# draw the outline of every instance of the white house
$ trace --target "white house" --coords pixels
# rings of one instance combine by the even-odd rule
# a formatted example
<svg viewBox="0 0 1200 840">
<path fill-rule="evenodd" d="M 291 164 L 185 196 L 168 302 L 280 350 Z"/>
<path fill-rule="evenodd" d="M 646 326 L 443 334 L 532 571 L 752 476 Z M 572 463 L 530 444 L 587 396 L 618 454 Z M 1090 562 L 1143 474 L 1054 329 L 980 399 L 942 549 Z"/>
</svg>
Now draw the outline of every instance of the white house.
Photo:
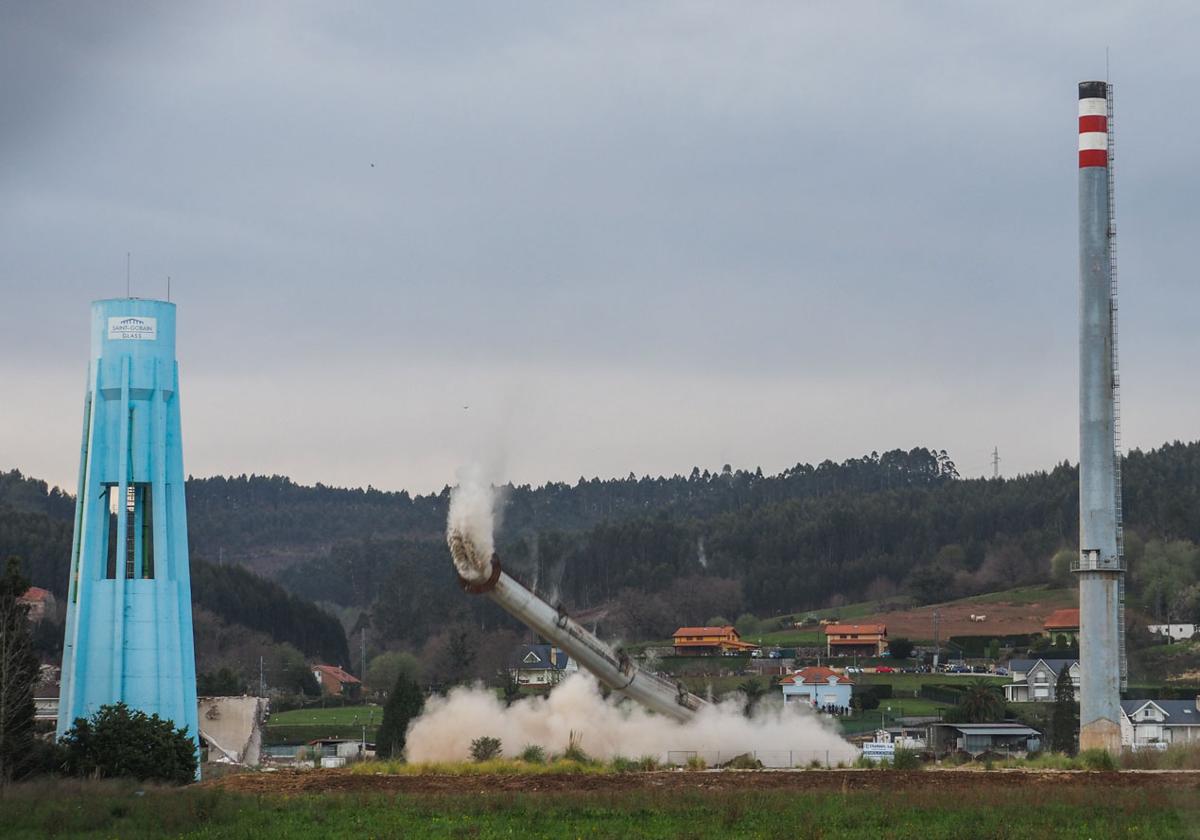
<svg viewBox="0 0 1200 840">
<path fill-rule="evenodd" d="M 1170 624 L 1164 624 L 1148 625 L 1147 628 L 1150 633 L 1164 636 L 1168 638 L 1172 641 L 1181 641 L 1190 639 L 1196 634 L 1197 624 L 1181 623 L 1172 623 Z"/>
<path fill-rule="evenodd" d="M 565 651 L 550 645 L 522 645 L 515 652 L 509 671 L 514 681 L 521 685 L 541 686 L 558 684 L 567 674 L 578 671 L 578 664 L 570 659 Z"/>
<path fill-rule="evenodd" d="M 1171 744 L 1200 742 L 1200 696 L 1193 700 L 1129 700 L 1121 702 L 1121 727 L 1122 745 L 1134 749 L 1145 749 L 1162 748 Z"/>
<path fill-rule="evenodd" d="M 1009 662 L 1010 682 L 1004 686 L 1005 695 L 1007 702 L 1052 702 L 1059 673 L 1063 667 L 1068 667 L 1072 683 L 1077 698 L 1080 684 L 1079 661 L 1072 659 L 1018 659 Z"/>
<path fill-rule="evenodd" d="M 821 709 L 830 708 L 837 710 L 849 710 L 851 703 L 851 696 L 854 683 L 850 677 L 826 667 L 809 667 L 797 671 L 780 681 L 785 704 L 795 702 L 803 702 Z"/>
</svg>

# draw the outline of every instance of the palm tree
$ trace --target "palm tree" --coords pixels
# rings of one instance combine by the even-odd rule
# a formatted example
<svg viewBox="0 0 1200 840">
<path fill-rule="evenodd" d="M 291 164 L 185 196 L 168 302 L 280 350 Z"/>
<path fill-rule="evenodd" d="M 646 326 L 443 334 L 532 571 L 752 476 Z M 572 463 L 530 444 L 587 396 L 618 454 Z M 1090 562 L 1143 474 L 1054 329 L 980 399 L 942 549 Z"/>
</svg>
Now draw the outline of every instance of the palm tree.
<svg viewBox="0 0 1200 840">
<path fill-rule="evenodd" d="M 738 689 L 744 696 L 744 712 L 745 716 L 750 717 L 754 709 L 766 692 L 766 689 L 760 681 L 756 679 L 748 679 L 739 684 Z"/>
<path fill-rule="evenodd" d="M 983 679 L 974 679 L 968 685 L 960 705 L 960 709 L 965 721 L 974 723 L 991 722 L 1003 719 L 1006 709 L 1006 705 L 1002 695 L 997 691 L 995 687 Z"/>
</svg>

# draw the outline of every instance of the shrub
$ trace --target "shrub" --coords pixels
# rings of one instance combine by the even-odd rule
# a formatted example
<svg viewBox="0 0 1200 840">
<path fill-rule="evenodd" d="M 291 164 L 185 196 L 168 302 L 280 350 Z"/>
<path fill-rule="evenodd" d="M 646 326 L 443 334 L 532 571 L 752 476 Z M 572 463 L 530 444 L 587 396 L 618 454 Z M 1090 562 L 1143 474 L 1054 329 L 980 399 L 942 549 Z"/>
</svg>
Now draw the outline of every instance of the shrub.
<svg viewBox="0 0 1200 840">
<path fill-rule="evenodd" d="M 562 756 L 562 760 L 573 761 L 582 764 L 586 764 L 591 762 L 591 757 L 580 747 L 581 734 L 571 731 L 569 734 L 569 740 L 568 745 Z"/>
<path fill-rule="evenodd" d="M 751 770 L 760 769 L 764 768 L 762 763 L 749 753 L 744 753 L 737 756 L 725 763 L 724 767 L 728 769 Z"/>
<path fill-rule="evenodd" d="M 526 746 L 519 755 L 519 759 L 524 762 L 534 764 L 543 764 L 547 761 L 545 751 L 541 746 L 532 744 Z"/>
<path fill-rule="evenodd" d="M 638 762 L 618 755 L 612 758 L 609 765 L 612 770 L 619 773 L 632 772 L 639 769 Z"/>
<path fill-rule="evenodd" d="M 654 756 L 647 755 L 639 758 L 638 761 L 638 769 L 644 772 L 654 771 L 660 769 L 660 764 L 658 759 Z"/>
<path fill-rule="evenodd" d="M 893 765 L 894 769 L 901 770 L 916 770 L 921 769 L 922 765 L 919 757 L 916 751 L 901 748 L 895 750 Z"/>
<path fill-rule="evenodd" d="M 1090 749 L 1079 752 L 1079 757 L 1082 762 L 1085 769 L 1097 771 L 1117 770 L 1115 758 L 1107 750 L 1099 749 Z"/>
<path fill-rule="evenodd" d="M 176 728 L 173 722 L 130 708 L 123 703 L 102 706 L 91 719 L 78 718 L 62 740 L 68 772 L 75 775 L 109 777 L 129 777 L 141 780 L 154 780 L 183 785 L 194 780 L 198 761 L 195 743 L 184 728 Z"/>
<path fill-rule="evenodd" d="M 686 766 L 687 770 L 703 770 L 707 769 L 707 764 L 703 757 L 696 755 L 688 758 Z"/>
<path fill-rule="evenodd" d="M 488 736 L 483 736 L 472 741 L 470 749 L 471 758 L 476 762 L 484 762 L 499 757 L 502 751 L 502 745 L 500 739 Z"/>
</svg>

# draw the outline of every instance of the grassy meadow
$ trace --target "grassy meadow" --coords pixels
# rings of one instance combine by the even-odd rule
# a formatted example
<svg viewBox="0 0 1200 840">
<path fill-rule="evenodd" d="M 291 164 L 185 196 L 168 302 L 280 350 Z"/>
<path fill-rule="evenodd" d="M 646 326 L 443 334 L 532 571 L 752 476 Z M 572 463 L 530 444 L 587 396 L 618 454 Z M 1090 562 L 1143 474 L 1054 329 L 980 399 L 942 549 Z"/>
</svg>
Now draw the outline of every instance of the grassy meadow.
<svg viewBox="0 0 1200 840">
<path fill-rule="evenodd" d="M 647 790 L 540 793 L 487 792 L 470 783 L 459 793 L 240 794 L 213 787 L 150 790 L 128 783 L 73 783 L 19 785 L 0 793 L 0 818 L 7 838 L 280 837 L 565 838 L 724 838 L 793 836 L 801 826 L 805 835 L 827 839 L 872 837 L 923 840 L 971 838 L 1056 838 L 1195 837 L 1200 823 L 1200 799 L 1191 792 L 1147 789 L 1108 789 L 1100 797 L 1086 788 L 1059 789 L 1047 784 L 1037 789 L 973 787 L 970 791 L 942 791 L 937 784 L 895 791 L 679 790 L 667 794 Z"/>
</svg>

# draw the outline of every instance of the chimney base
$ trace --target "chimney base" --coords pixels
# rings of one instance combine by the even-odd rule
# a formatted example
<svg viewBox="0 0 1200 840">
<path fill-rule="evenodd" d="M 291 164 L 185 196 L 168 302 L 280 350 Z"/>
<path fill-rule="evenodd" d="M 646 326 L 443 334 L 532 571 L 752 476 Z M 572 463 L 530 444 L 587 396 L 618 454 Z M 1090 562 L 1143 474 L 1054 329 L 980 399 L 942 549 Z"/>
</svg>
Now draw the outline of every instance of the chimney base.
<svg viewBox="0 0 1200 840">
<path fill-rule="evenodd" d="M 1121 753 L 1121 734 L 1119 724 L 1113 721 L 1101 718 L 1081 726 L 1079 750 L 1102 749 L 1115 756 Z"/>
</svg>

